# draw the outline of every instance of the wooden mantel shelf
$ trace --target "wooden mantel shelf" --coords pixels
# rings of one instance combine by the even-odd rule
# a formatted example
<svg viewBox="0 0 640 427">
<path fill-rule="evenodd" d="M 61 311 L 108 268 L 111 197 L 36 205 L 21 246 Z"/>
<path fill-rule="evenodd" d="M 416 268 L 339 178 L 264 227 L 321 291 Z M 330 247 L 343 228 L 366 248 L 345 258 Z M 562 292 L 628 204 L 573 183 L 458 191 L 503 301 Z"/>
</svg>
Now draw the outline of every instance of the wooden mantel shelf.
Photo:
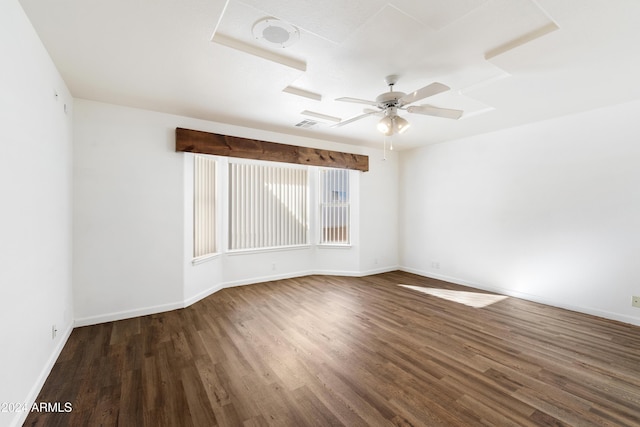
<svg viewBox="0 0 640 427">
<path fill-rule="evenodd" d="M 283 144 L 219 134 L 181 128 L 176 128 L 176 152 L 189 152 L 250 159 L 271 161 L 305 165 L 339 168 L 358 170 L 365 172 L 369 170 L 369 156 L 319 149 Z"/>
</svg>

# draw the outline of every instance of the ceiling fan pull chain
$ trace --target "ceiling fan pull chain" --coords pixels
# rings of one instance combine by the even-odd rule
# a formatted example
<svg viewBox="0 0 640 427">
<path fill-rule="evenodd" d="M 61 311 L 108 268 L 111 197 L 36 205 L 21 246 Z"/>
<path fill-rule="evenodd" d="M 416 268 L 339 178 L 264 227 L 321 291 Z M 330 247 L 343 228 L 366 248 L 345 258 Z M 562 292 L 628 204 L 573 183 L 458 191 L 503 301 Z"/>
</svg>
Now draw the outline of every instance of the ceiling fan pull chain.
<svg viewBox="0 0 640 427">
<path fill-rule="evenodd" d="M 387 138 L 388 137 L 384 136 L 383 141 L 383 159 L 381 159 L 385 161 L 387 160 L 386 155 L 386 146 Z"/>
</svg>

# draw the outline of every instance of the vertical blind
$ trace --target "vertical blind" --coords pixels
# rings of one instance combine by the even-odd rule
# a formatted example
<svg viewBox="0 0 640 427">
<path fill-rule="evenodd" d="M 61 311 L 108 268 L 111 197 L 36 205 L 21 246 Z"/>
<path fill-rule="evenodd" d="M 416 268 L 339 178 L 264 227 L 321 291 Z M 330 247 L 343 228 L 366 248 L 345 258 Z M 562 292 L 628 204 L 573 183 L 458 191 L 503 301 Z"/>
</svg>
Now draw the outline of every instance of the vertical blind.
<svg viewBox="0 0 640 427">
<path fill-rule="evenodd" d="M 321 211 L 320 216 L 321 223 L 320 238 L 320 243 L 331 244 L 350 244 L 350 231 L 349 227 L 350 219 L 349 171 L 344 169 L 320 169 L 320 207 Z"/>
<path fill-rule="evenodd" d="M 216 218 L 215 214 L 216 204 L 216 162 L 214 158 L 203 156 L 194 156 L 194 256 L 195 258 L 211 254 L 216 252 Z"/>
<path fill-rule="evenodd" d="M 274 247 L 308 244 L 308 174 L 306 168 L 277 167 L 258 164 L 235 163 L 229 162 L 229 247 L 232 250 Z"/>
</svg>

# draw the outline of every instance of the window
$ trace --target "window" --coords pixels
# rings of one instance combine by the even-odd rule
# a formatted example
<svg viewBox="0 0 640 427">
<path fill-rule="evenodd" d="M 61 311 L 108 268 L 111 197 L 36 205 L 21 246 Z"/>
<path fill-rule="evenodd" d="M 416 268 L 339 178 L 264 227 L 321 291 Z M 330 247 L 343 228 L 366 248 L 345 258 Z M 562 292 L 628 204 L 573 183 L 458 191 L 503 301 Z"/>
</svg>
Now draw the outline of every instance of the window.
<svg viewBox="0 0 640 427">
<path fill-rule="evenodd" d="M 193 210 L 193 252 L 194 262 L 204 261 L 215 254 L 239 251 L 308 246 L 312 235 L 316 244 L 327 246 L 348 246 L 352 244 L 351 227 L 352 210 L 350 188 L 354 184 L 350 169 L 323 168 L 204 155 L 194 155 Z"/>
<path fill-rule="evenodd" d="M 229 160 L 229 249 L 234 250 L 303 245 L 308 244 L 308 172 L 306 167 L 279 166 L 231 161 Z"/>
<path fill-rule="evenodd" d="M 320 244 L 350 244 L 350 205 L 349 182 L 349 170 L 343 169 L 320 169 L 319 179 L 320 211 Z"/>
<path fill-rule="evenodd" d="M 216 217 L 215 213 L 216 203 L 216 160 L 210 157 L 199 155 L 195 155 L 194 161 L 194 258 L 202 257 L 216 252 Z"/>
</svg>

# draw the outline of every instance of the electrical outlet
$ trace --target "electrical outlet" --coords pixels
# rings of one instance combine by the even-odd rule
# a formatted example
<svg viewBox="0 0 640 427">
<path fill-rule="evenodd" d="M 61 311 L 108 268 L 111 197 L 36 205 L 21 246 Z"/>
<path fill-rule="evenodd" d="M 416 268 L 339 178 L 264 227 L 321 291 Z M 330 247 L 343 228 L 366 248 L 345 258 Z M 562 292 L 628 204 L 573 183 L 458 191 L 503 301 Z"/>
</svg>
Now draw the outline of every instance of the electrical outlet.
<svg viewBox="0 0 640 427">
<path fill-rule="evenodd" d="M 632 299 L 632 306 L 635 307 L 640 308 L 640 296 L 633 296 Z"/>
<path fill-rule="evenodd" d="M 276 263 L 272 263 L 272 271 L 275 271 L 276 269 Z"/>
<path fill-rule="evenodd" d="M 57 329 L 55 324 L 53 325 L 52 326 L 52 339 L 55 339 L 57 334 Z"/>
</svg>

